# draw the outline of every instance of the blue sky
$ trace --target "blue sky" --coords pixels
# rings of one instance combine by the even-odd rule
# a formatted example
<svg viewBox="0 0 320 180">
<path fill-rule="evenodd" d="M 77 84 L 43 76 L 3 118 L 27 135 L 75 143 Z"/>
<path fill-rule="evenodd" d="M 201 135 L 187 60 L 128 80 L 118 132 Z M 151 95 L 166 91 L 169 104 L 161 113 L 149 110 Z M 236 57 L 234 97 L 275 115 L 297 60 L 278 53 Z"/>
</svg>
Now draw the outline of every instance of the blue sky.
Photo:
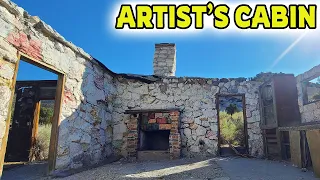
<svg viewBox="0 0 320 180">
<path fill-rule="evenodd" d="M 143 74 L 148 75 L 153 73 L 152 67 L 154 48 L 154 44 L 165 42 L 175 43 L 177 48 L 177 69 L 176 76 L 209 77 L 225 78 L 240 77 L 252 77 L 261 72 L 269 71 L 299 74 L 307 70 L 320 63 L 320 51 L 314 47 L 320 47 L 320 36 L 308 35 L 299 42 L 284 56 L 280 60 L 273 68 L 270 68 L 276 59 L 284 53 L 286 49 L 295 42 L 298 36 L 268 36 L 263 34 L 251 36 L 246 33 L 220 34 L 214 31 L 207 33 L 198 33 L 194 35 L 177 36 L 175 33 L 165 36 L 121 36 L 117 34 L 112 30 L 113 26 L 111 21 L 114 10 L 115 3 L 120 2 L 115 0 L 94 0 L 90 1 L 60 0 L 49 1 L 37 0 L 12 0 L 32 15 L 38 16 L 44 21 L 55 29 L 69 41 L 82 48 L 94 57 L 98 59 L 114 72 L 121 73 L 126 73 Z M 56 77 L 42 71 L 38 71 L 23 64 L 20 66 L 18 80 L 43 79 L 51 79 Z"/>
</svg>

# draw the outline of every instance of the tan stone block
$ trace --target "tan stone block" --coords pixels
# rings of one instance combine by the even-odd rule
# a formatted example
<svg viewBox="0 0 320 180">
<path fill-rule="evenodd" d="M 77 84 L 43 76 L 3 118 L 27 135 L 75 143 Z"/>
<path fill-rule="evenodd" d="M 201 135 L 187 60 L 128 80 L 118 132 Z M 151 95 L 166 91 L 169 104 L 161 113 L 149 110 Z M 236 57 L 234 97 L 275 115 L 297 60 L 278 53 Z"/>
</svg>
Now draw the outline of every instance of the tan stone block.
<svg viewBox="0 0 320 180">
<path fill-rule="evenodd" d="M 208 118 L 206 117 L 204 117 L 199 119 L 202 121 L 208 121 Z"/>
<path fill-rule="evenodd" d="M 189 128 L 193 130 L 197 129 L 198 127 L 198 125 L 193 123 L 194 124 L 190 124 Z"/>
</svg>

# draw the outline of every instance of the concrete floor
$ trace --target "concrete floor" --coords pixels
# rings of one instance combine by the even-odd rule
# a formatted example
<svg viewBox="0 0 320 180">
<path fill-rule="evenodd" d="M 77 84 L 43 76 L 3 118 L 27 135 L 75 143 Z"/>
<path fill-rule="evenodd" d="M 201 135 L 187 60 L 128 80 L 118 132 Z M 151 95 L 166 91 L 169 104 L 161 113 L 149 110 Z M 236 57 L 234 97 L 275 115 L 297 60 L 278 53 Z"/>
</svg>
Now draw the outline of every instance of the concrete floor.
<svg viewBox="0 0 320 180">
<path fill-rule="evenodd" d="M 114 179 L 164 179 L 185 180 L 189 179 L 222 180 L 316 180 L 312 172 L 303 172 L 299 169 L 294 167 L 287 163 L 264 160 L 256 159 L 234 158 L 213 158 L 211 159 L 182 159 L 171 161 L 166 160 L 162 161 L 136 162 L 132 163 L 120 161 L 82 172 L 62 179 L 67 180 Z M 15 168 L 5 171 L 4 172 L 2 180 L 17 180 L 21 179 L 25 180 L 38 179 L 49 179 L 44 177 L 43 178 L 46 166 L 45 164 L 29 165 Z"/>
</svg>

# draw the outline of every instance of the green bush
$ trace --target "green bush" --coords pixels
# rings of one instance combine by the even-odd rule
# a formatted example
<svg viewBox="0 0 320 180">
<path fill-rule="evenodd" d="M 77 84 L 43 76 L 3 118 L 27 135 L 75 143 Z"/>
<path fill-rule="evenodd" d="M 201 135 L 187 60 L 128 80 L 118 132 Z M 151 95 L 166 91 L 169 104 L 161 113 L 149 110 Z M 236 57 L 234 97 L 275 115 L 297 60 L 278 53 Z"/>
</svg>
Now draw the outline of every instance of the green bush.
<svg viewBox="0 0 320 180">
<path fill-rule="evenodd" d="M 46 125 L 51 124 L 51 119 L 53 116 L 54 112 L 53 108 L 49 107 L 44 107 L 42 105 L 40 111 L 39 124 L 44 125 L 42 124 Z"/>
<path fill-rule="evenodd" d="M 232 115 L 232 116 L 226 113 L 228 112 L 222 111 L 219 113 L 220 125 L 220 133 L 222 138 L 228 141 L 232 144 L 236 146 L 240 146 L 244 144 L 244 127 L 243 112 L 237 112 Z"/>
</svg>

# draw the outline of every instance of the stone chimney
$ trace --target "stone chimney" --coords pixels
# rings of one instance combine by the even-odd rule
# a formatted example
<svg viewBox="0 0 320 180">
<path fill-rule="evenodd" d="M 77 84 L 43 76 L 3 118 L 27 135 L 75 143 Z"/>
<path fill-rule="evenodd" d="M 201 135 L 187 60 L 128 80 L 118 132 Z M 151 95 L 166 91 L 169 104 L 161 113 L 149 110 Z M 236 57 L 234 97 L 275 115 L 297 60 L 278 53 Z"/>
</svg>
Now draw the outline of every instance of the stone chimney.
<svg viewBox="0 0 320 180">
<path fill-rule="evenodd" d="M 161 76 L 175 76 L 176 68 L 176 49 L 175 44 L 169 43 L 163 43 L 159 44 L 156 44 L 155 47 L 154 59 L 153 63 L 154 75 Z"/>
</svg>

